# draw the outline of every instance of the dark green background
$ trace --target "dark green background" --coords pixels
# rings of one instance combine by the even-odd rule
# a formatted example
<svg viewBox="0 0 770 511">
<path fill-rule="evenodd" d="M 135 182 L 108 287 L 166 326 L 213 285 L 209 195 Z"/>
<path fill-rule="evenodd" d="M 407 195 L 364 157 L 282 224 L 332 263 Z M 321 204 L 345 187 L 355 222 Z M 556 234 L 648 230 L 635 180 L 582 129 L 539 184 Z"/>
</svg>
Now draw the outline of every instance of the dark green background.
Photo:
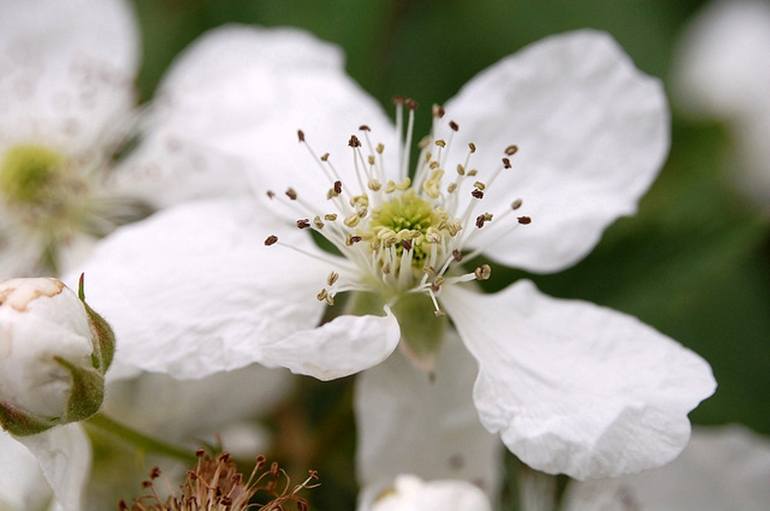
<svg viewBox="0 0 770 511">
<path fill-rule="evenodd" d="M 631 313 L 697 351 L 711 363 L 720 386 L 718 392 L 693 413 L 694 422 L 705 424 L 742 422 L 757 431 L 770 434 L 770 349 L 770 231 L 768 217 L 730 187 L 729 133 L 720 123 L 692 124 L 679 116 L 674 106 L 672 151 L 667 165 L 635 217 L 621 220 L 608 230 L 595 252 L 574 268 L 557 275 L 533 277 L 542 290 L 558 297 L 578 297 Z M 672 50 L 684 24 L 703 2 L 695 0 L 554 0 L 532 1 L 474 0 L 232 0 L 136 0 L 144 37 L 144 59 L 138 87 L 146 101 L 174 56 L 204 31 L 227 22 L 299 26 L 341 46 L 348 55 L 348 73 L 386 106 L 393 95 L 409 95 L 425 106 L 448 99 L 474 74 L 525 45 L 547 35 L 583 27 L 606 30 L 616 38 L 642 70 L 667 80 L 672 62 Z M 305 381 L 290 422 L 311 436 L 321 429 L 330 447 L 308 460 L 320 468 L 325 485 L 313 495 L 319 510 L 351 509 L 356 489 L 352 476 L 353 424 L 348 408 L 350 381 L 325 384 Z M 524 274 L 497 267 L 489 288 L 501 288 Z M 327 424 L 329 409 L 337 410 L 332 425 Z M 419 119 L 425 129 L 428 115 Z"/>
</svg>

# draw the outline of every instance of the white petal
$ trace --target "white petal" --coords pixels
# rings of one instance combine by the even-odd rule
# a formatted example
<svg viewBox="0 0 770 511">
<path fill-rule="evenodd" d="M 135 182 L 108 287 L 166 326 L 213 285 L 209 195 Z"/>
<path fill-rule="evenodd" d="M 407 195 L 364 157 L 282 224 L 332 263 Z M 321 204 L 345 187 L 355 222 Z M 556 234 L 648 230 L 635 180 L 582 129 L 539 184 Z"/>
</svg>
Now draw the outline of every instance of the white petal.
<svg viewBox="0 0 770 511">
<path fill-rule="evenodd" d="M 64 511 L 82 511 L 81 502 L 83 490 L 90 470 L 91 458 L 91 447 L 85 433 L 79 423 L 56 427 L 38 435 L 24 437 L 19 439 L 34 455 L 37 459 L 44 475 L 53 490 L 58 503 Z"/>
<path fill-rule="evenodd" d="M 770 80 L 770 67 L 767 56 L 770 45 L 770 5 L 760 0 L 729 0 L 711 2 L 703 11 L 699 13 L 686 29 L 675 54 L 673 73 L 674 89 L 678 103 L 690 113 L 697 115 L 738 118 L 752 115 L 760 106 L 770 110 L 770 98 L 767 91 Z"/>
<path fill-rule="evenodd" d="M 86 274 L 86 296 L 89 304 L 111 323 L 117 335 L 116 363 L 154 372 L 164 372 L 179 378 L 200 378 L 219 371 L 236 369 L 271 357 L 261 346 L 285 338 L 297 331 L 314 327 L 320 319 L 324 307 L 315 297 L 333 266 L 280 246 L 266 247 L 263 242 L 268 235 L 275 233 L 284 241 L 320 255 L 307 234 L 296 229 L 279 231 L 280 225 L 251 200 L 192 202 L 166 210 L 144 221 L 120 229 L 100 243 L 88 263 L 80 269 Z"/>
<path fill-rule="evenodd" d="M 496 214 L 507 210 L 514 199 L 523 198 L 521 213 L 532 217 L 532 223 L 504 236 L 507 230 L 501 223 L 496 230 L 493 223 L 480 232 L 475 245 L 481 247 L 497 241 L 484 253 L 499 262 L 537 272 L 555 271 L 571 265 L 586 255 L 599 240 L 603 230 L 618 217 L 634 213 L 638 199 L 646 191 L 661 167 L 669 147 L 669 116 L 664 94 L 658 81 L 641 73 L 612 38 L 604 33 L 581 31 L 547 38 L 498 63 L 472 79 L 446 107 L 447 117 L 458 121 L 460 128 L 449 162 L 462 161 L 467 150 L 464 142 L 475 141 L 479 147 L 469 166 L 479 169 L 479 178 L 483 183 L 500 164 L 504 148 L 517 143 L 519 151 L 512 159 L 513 168 L 503 172 L 476 208 Z M 470 199 L 468 186 L 460 192 L 464 202 Z"/>
<path fill-rule="evenodd" d="M 173 441 L 186 440 L 198 435 L 220 432 L 230 423 L 260 416 L 266 413 L 288 394 L 292 387 L 290 373 L 282 369 L 269 369 L 254 365 L 238 370 L 217 374 L 198 380 L 177 380 L 167 375 L 147 373 L 133 379 L 113 382 L 109 385 L 105 402 L 105 412 L 112 417 L 141 431 Z M 233 389 L 249 389 L 246 393 L 236 394 Z"/>
<path fill-rule="evenodd" d="M 746 511 L 765 511 L 770 497 L 770 441 L 739 426 L 728 426 L 717 428 L 696 428 L 690 443 L 681 456 L 669 465 L 634 476 L 571 484 L 565 497 L 566 511 L 624 511 L 631 508 L 647 511 L 721 511 L 731 509 Z"/>
<path fill-rule="evenodd" d="M 511 451 L 533 468 L 549 473 L 565 473 L 578 479 L 633 473 L 669 462 L 683 449 L 689 439 L 690 425 L 686 414 L 714 392 L 715 384 L 710 368 L 700 357 L 633 317 L 586 302 L 556 299 L 540 294 L 530 281 L 521 281 L 496 294 L 484 295 L 454 286 L 445 288 L 440 298 L 467 346 L 479 362 L 480 370 L 474 390 L 474 397 L 483 424 L 492 432 L 498 432 Z"/>
<path fill-rule="evenodd" d="M 171 200 L 194 184 L 209 183 L 200 193 L 244 191 L 241 181 L 233 178 L 236 171 L 247 169 L 255 172 L 255 186 L 262 196 L 269 188 L 281 193 L 290 185 L 321 210 L 326 207 L 326 193 L 331 184 L 297 140 L 297 130 L 301 128 L 318 153 L 329 151 L 347 186 L 355 183 L 348 138 L 363 123 L 375 128 L 374 137 L 388 143 L 393 131 L 378 104 L 370 98 L 344 73 L 342 52 L 337 48 L 297 29 L 268 29 L 231 25 L 208 32 L 182 54 L 161 86 L 156 106 L 156 123 L 138 158 L 128 164 L 136 170 L 168 183 L 190 183 L 175 191 Z"/>
<path fill-rule="evenodd" d="M 21 2 L 0 2 L 0 150 L 13 143 L 40 143 L 55 147 L 69 155 L 78 154 L 100 140 L 128 110 L 133 102 L 132 83 L 138 64 L 139 39 L 136 24 L 128 3 L 122 0 L 102 0 L 95 2 L 88 0 L 28 0 Z"/>
<path fill-rule="evenodd" d="M 0 430 L 0 491 L 0 509 L 10 511 L 20 511 L 42 509 L 45 504 L 51 497 L 50 490 L 36 459 L 29 450 L 7 433 Z"/>
<path fill-rule="evenodd" d="M 489 501 L 482 491 L 466 481 L 452 480 L 441 480 L 425 482 L 414 476 L 408 475 L 402 475 L 395 479 L 395 483 L 390 491 L 379 497 L 370 489 L 366 491 L 358 511 L 491 511 L 491 506 Z"/>
<path fill-rule="evenodd" d="M 472 388 L 479 366 L 463 345 L 456 332 L 452 330 L 447 332 L 436 362 L 433 379 L 428 374 L 418 370 L 400 353 L 396 353 L 384 363 L 361 374 L 356 382 L 355 405 L 358 433 L 357 456 L 358 479 L 361 485 L 381 489 L 388 485 L 398 474 L 405 472 L 429 479 L 460 479 L 472 482 L 485 490 L 488 495 L 495 495 L 499 486 L 502 450 L 499 440 L 481 425 L 472 398 Z"/>
<path fill-rule="evenodd" d="M 296 332 L 282 339 L 266 342 L 263 346 L 264 354 L 261 362 L 266 365 L 286 367 L 296 374 L 308 375 L 326 381 L 354 374 L 383 362 L 395 349 L 400 339 L 400 328 L 389 307 L 385 307 L 385 316 L 366 315 L 362 316 L 342 315 L 319 327 Z"/>
</svg>

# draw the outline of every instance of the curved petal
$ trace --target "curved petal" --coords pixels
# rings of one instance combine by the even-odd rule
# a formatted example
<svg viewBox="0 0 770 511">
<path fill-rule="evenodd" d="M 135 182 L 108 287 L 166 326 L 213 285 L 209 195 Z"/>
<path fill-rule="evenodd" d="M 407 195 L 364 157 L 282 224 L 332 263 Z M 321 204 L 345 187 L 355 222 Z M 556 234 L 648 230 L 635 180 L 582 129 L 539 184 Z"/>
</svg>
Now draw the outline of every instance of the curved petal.
<svg viewBox="0 0 770 511">
<path fill-rule="evenodd" d="M 624 511 L 630 509 L 642 509 L 652 511 L 721 511 L 729 509 L 739 509 L 743 511 L 764 511 L 770 499 L 770 442 L 766 439 L 740 426 L 728 426 L 717 428 L 696 428 L 690 443 L 681 456 L 669 465 L 637 475 L 613 479 L 574 483 L 569 486 L 565 499 L 566 511 Z"/>
<path fill-rule="evenodd" d="M 51 495 L 37 461 L 27 448 L 10 435 L 0 430 L 0 481 L 0 509 L 11 511 L 18 511 L 42 509 L 50 499 Z"/>
<path fill-rule="evenodd" d="M 480 423 L 472 398 L 472 385 L 478 370 L 477 363 L 467 351 L 455 331 L 447 331 L 436 361 L 433 376 L 418 370 L 400 353 L 396 353 L 384 363 L 361 374 L 356 382 L 355 407 L 358 434 L 357 455 L 358 478 L 361 485 L 383 490 L 399 474 L 405 472 L 429 479 L 461 479 L 478 485 L 489 495 L 495 495 L 499 486 L 502 463 L 502 450 L 498 438 L 486 431 Z"/>
<path fill-rule="evenodd" d="M 56 147 L 67 155 L 77 155 L 96 144 L 131 107 L 133 102 L 132 82 L 138 66 L 139 37 L 136 24 L 128 3 L 122 0 L 89 1 L 30 0 L 22 2 L 0 2 L 0 150 L 14 143 L 38 143 Z"/>
<path fill-rule="evenodd" d="M 508 210 L 514 198 L 523 198 L 523 212 L 532 217 L 532 224 L 503 237 L 504 227 L 494 228 L 494 223 L 479 233 L 474 245 L 481 248 L 495 242 L 485 253 L 488 257 L 505 264 L 536 272 L 558 271 L 577 262 L 595 246 L 605 228 L 618 217 L 634 213 L 637 202 L 656 176 L 667 154 L 669 145 L 669 116 L 665 97 L 659 82 L 638 71 L 625 53 L 609 35 L 591 31 L 579 31 L 545 39 L 498 63 L 472 79 L 446 107 L 447 117 L 456 120 L 460 127 L 449 162 L 463 161 L 467 149 L 464 142 L 475 141 L 479 147 L 469 166 L 478 169 L 481 182 L 489 182 L 491 173 L 500 166 L 504 148 L 516 143 L 520 151 L 512 157 L 512 168 L 502 172 L 476 208 L 495 213 Z M 470 194 L 463 188 L 462 200 L 470 200 Z"/>
<path fill-rule="evenodd" d="M 255 364 L 235 371 L 215 374 L 199 380 L 178 380 L 164 374 L 145 373 L 136 378 L 112 382 L 108 387 L 104 410 L 112 417 L 139 430 L 173 441 L 188 440 L 194 436 L 210 433 L 221 433 L 229 424 L 263 415 L 280 402 L 292 389 L 292 378 L 288 371 L 281 369 L 268 369 Z M 247 393 L 234 396 L 233 389 L 248 389 Z"/>
<path fill-rule="evenodd" d="M 120 229 L 97 245 L 92 257 L 80 270 L 86 274 L 86 294 L 90 305 L 101 313 L 114 328 L 118 341 L 116 364 L 155 372 L 163 372 L 182 379 L 200 378 L 216 372 L 236 369 L 271 357 L 262 346 L 318 324 L 324 307 L 315 297 L 333 266 L 280 246 L 266 247 L 263 242 L 268 234 L 276 233 L 283 241 L 333 261 L 313 246 L 309 236 L 295 229 L 277 232 L 279 225 L 252 200 L 213 200 L 187 203 L 164 211 L 144 221 Z"/>
<path fill-rule="evenodd" d="M 521 281 L 496 294 L 484 295 L 454 286 L 444 289 L 440 298 L 467 346 L 479 362 L 480 369 L 474 390 L 474 398 L 483 424 L 492 432 L 498 432 L 511 451 L 533 468 L 549 473 L 565 473 L 577 479 L 612 476 L 640 471 L 667 463 L 679 454 L 688 441 L 691 428 L 686 414 L 716 389 L 709 365 L 697 355 L 633 317 L 586 302 L 551 298 L 539 293 L 530 281 Z"/>
<path fill-rule="evenodd" d="M 690 23 L 680 41 L 675 56 L 673 70 L 673 80 L 677 103 L 693 114 L 731 118 L 751 116 L 756 112 L 759 105 L 765 105 L 765 112 L 770 108 L 770 99 L 767 92 L 770 81 L 770 66 L 757 64 L 767 61 L 767 50 L 770 46 L 770 5 L 760 0 L 729 0 L 712 2 Z"/>
<path fill-rule="evenodd" d="M 63 511 L 79 511 L 83 509 L 81 505 L 82 494 L 89 474 L 91 461 L 91 448 L 87 437 L 80 424 L 70 424 L 56 427 L 38 435 L 24 437 L 19 439 L 32 453 L 37 459 L 44 475 L 53 490 L 58 504 Z"/>
<path fill-rule="evenodd" d="M 325 207 L 326 193 L 331 184 L 297 140 L 297 129 L 303 129 L 318 154 L 329 151 L 344 181 L 352 185 L 356 182 L 347 141 L 361 124 L 370 124 L 377 139 L 389 143 L 393 130 L 378 104 L 370 98 L 344 73 L 342 52 L 337 48 L 297 29 L 270 29 L 231 25 L 208 32 L 182 54 L 161 86 L 155 105 L 156 113 L 148 138 L 137 157 L 128 163 L 125 180 L 131 180 L 136 173 L 149 175 L 148 188 L 157 186 L 153 179 L 176 184 L 172 200 L 203 182 L 209 183 L 202 193 L 217 191 L 237 192 L 245 189 L 233 171 L 249 170 L 254 172 L 254 187 L 263 195 L 269 188 L 281 193 L 292 185 L 309 202 L 321 208 Z"/>
<path fill-rule="evenodd" d="M 262 347 L 263 355 L 261 361 L 264 365 L 286 367 L 296 374 L 307 375 L 325 381 L 352 375 L 383 362 L 395 349 L 400 339 L 400 330 L 398 322 L 389 307 L 385 307 L 385 316 L 366 315 L 360 316 L 342 315 L 316 328 L 298 331 L 283 338 L 265 342 Z"/>
<path fill-rule="evenodd" d="M 456 480 L 440 480 L 425 482 L 412 475 L 401 475 L 395 479 L 392 488 L 380 496 L 370 488 L 365 491 L 359 506 L 359 511 L 491 511 L 491 506 L 489 500 L 481 490 L 466 481 Z"/>
</svg>

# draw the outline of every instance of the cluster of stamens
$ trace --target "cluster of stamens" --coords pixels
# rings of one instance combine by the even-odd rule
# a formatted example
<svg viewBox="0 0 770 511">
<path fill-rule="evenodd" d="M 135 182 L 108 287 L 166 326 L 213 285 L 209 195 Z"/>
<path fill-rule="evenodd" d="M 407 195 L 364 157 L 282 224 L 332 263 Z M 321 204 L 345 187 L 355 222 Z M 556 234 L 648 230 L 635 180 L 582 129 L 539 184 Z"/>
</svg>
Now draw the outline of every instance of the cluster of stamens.
<svg viewBox="0 0 770 511">
<path fill-rule="evenodd" d="M 293 188 L 288 188 L 282 196 L 272 191 L 266 192 L 270 199 L 283 200 L 303 215 L 295 221 L 298 229 L 313 229 L 331 242 L 351 265 L 341 264 L 328 258 L 322 258 L 337 267 L 327 280 L 327 284 L 317 295 L 318 299 L 333 305 L 336 293 L 350 290 L 371 291 L 393 296 L 403 293 L 421 292 L 429 295 L 438 314 L 440 310 L 436 296 L 445 284 L 489 279 L 491 270 L 486 264 L 469 273 L 459 271 L 461 261 L 476 257 L 485 247 L 466 253 L 465 248 L 474 242 L 478 232 L 493 223 L 502 226 L 522 205 L 522 199 L 515 199 L 506 210 L 495 214 L 479 210 L 478 206 L 499 175 L 512 168 L 511 159 L 519 149 L 513 144 L 504 149 L 499 165 L 486 182 L 479 180 L 479 171 L 471 166 L 477 147 L 474 142 L 468 143 L 464 160 L 455 164 L 453 177 L 448 171 L 448 157 L 454 136 L 461 129 L 457 122 L 449 120 L 447 139 L 435 137 L 444 122 L 445 110 L 438 105 L 433 108 L 433 130 L 418 144 L 421 151 L 413 179 L 408 173 L 416 104 L 412 99 L 396 98 L 396 121 L 399 140 L 397 174 L 387 174 L 383 156 L 386 147 L 381 143 L 372 144 L 370 127 L 359 126 L 359 135 L 351 135 L 347 143 L 353 153 L 356 183 L 343 183 L 327 152 L 318 157 L 302 130 L 298 130 L 298 139 L 328 179 L 330 186 L 325 193 L 330 206 L 328 211 L 319 211 L 301 198 Z M 528 216 L 518 216 L 506 226 L 508 230 L 531 223 Z M 274 234 L 265 239 L 265 245 L 279 244 L 319 257 L 279 241 Z M 461 202 L 460 195 L 468 193 L 470 200 Z M 404 107 L 408 113 L 405 120 Z"/>
<path fill-rule="evenodd" d="M 196 451 L 197 461 L 195 467 L 187 472 L 183 483 L 177 492 L 165 498 L 161 497 L 156 487 L 156 481 L 161 475 L 160 469 L 156 467 L 152 469 L 147 480 L 141 484 L 147 493 L 133 500 L 131 504 L 120 501 L 117 508 L 121 511 L 242 511 L 249 509 L 265 511 L 308 511 L 310 507 L 308 501 L 300 495 L 300 491 L 317 487 L 318 474 L 314 471 L 310 471 L 308 476 L 302 483 L 292 486 L 290 478 L 276 462 L 269 464 L 263 456 L 258 456 L 254 468 L 248 478 L 241 473 L 228 453 L 212 457 L 202 450 Z"/>
</svg>

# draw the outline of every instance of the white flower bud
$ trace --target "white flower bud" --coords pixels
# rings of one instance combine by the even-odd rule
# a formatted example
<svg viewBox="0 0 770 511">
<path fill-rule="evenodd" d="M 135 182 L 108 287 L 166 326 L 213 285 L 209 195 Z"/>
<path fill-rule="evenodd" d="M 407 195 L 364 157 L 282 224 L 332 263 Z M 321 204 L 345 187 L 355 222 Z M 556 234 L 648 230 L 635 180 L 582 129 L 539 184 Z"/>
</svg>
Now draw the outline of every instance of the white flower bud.
<svg viewBox="0 0 770 511">
<path fill-rule="evenodd" d="M 84 302 L 81 285 L 80 298 L 60 281 L 52 278 L 33 278 L 29 279 L 15 279 L 0 283 L 0 426 L 15 435 L 35 434 L 56 425 L 85 419 L 97 412 L 102 403 L 104 391 L 104 375 L 114 354 L 114 337 L 107 323 Z"/>
</svg>

